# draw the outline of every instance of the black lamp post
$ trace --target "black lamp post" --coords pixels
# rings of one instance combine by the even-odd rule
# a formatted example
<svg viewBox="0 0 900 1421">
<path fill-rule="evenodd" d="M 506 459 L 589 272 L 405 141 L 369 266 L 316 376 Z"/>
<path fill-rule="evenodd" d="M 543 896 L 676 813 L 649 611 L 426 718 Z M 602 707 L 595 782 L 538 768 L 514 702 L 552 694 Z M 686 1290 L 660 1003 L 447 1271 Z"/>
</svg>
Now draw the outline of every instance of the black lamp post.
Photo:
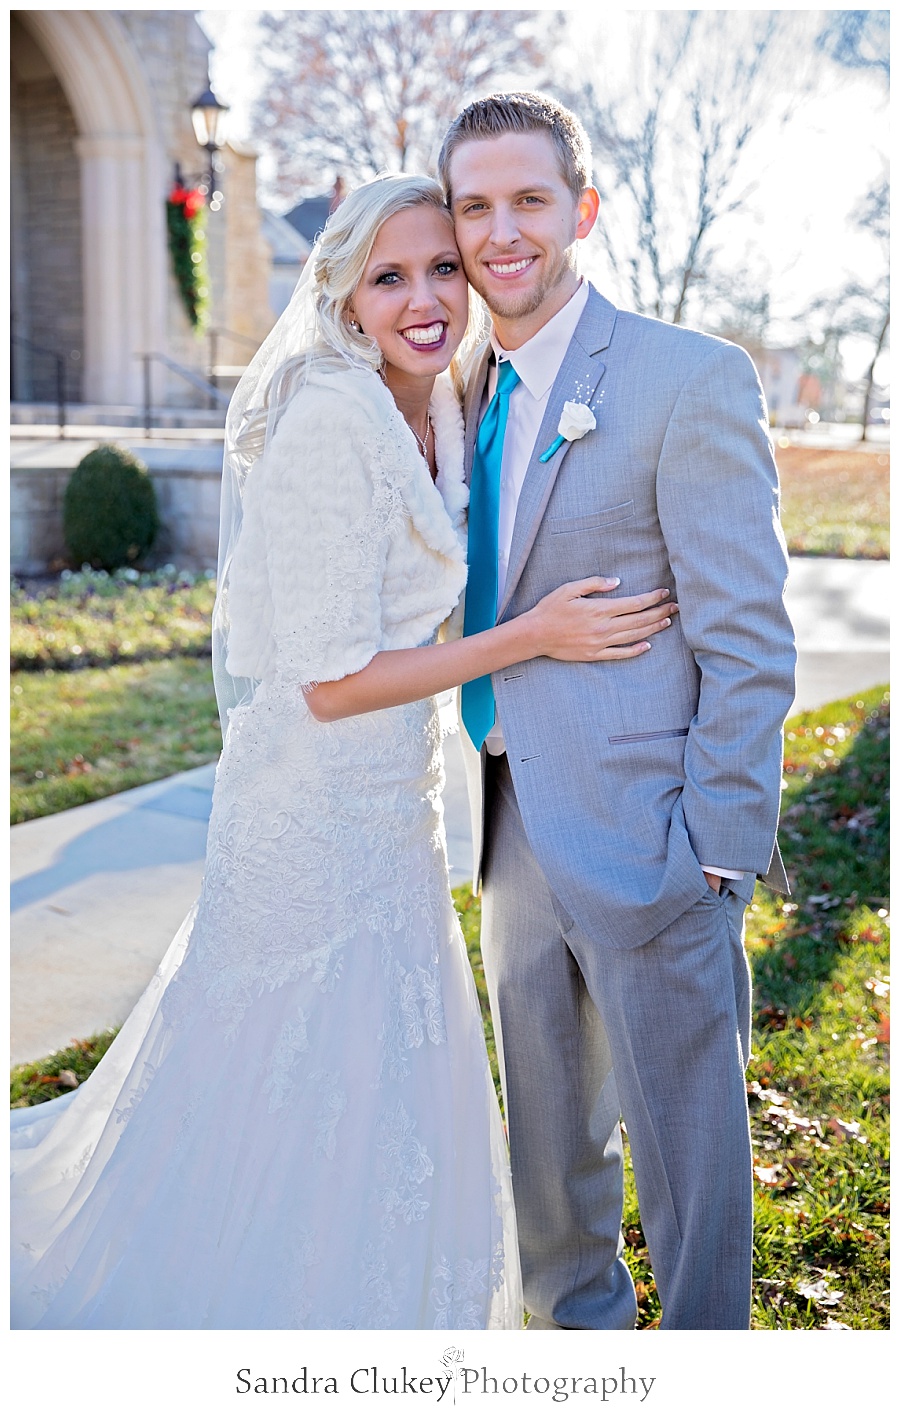
<svg viewBox="0 0 900 1421">
<path fill-rule="evenodd" d="M 208 153 L 208 174 L 199 187 L 209 195 L 211 211 L 218 210 L 223 194 L 216 186 L 215 176 L 217 169 L 216 154 L 224 145 L 225 116 L 229 107 L 219 102 L 211 88 L 207 87 L 191 106 L 191 116 L 197 142 Z"/>
</svg>

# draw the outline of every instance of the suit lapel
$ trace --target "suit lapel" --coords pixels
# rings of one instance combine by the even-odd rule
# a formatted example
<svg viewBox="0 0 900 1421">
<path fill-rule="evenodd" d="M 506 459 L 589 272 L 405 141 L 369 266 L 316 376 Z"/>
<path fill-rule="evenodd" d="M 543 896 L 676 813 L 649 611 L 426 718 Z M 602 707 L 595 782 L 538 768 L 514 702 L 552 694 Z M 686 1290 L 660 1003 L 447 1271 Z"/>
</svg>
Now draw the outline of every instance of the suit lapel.
<svg viewBox="0 0 900 1421">
<path fill-rule="evenodd" d="M 471 374 L 466 383 L 464 403 L 465 440 L 464 455 L 465 477 L 467 484 L 470 480 L 481 403 L 486 383 L 491 352 L 489 341 L 475 358 Z"/>
<path fill-rule="evenodd" d="M 521 576 L 559 472 L 572 447 L 571 443 L 565 442 L 548 463 L 542 464 L 539 457 L 555 440 L 564 404 L 569 400 L 591 405 L 607 365 L 600 355 L 609 345 L 616 319 L 616 309 L 593 289 L 550 393 L 540 429 L 524 480 L 518 504 L 512 540 L 507 578 L 502 603 L 498 611 L 498 622 L 506 610 Z M 584 437 L 588 440 L 602 438 L 602 419 L 598 416 L 596 429 Z"/>
</svg>

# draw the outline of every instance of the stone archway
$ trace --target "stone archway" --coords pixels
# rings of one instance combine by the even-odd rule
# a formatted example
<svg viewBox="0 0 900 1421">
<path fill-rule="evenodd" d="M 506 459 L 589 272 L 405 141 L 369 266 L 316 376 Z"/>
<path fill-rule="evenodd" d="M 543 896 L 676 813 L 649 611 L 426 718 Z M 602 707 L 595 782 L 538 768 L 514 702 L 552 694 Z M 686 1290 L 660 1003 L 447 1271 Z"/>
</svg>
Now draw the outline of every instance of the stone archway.
<svg viewBox="0 0 900 1421">
<path fill-rule="evenodd" d="M 152 98 L 130 36 L 113 11 L 16 11 L 16 18 L 44 56 L 63 91 L 78 131 L 73 143 L 80 171 L 80 250 L 82 285 L 82 363 L 81 399 L 89 403 L 139 405 L 142 377 L 136 353 L 165 348 L 166 239 L 161 199 L 166 179 L 166 157 Z"/>
<path fill-rule="evenodd" d="M 57 398 L 57 364 L 48 351 L 56 352 L 64 358 L 67 399 L 77 401 L 81 397 L 81 366 L 84 338 L 81 264 L 81 212 L 79 163 L 75 148 L 78 127 L 63 89 L 41 49 L 11 13 L 11 163 L 10 176 L 11 336 L 12 397 L 16 400 L 45 402 Z"/>
</svg>

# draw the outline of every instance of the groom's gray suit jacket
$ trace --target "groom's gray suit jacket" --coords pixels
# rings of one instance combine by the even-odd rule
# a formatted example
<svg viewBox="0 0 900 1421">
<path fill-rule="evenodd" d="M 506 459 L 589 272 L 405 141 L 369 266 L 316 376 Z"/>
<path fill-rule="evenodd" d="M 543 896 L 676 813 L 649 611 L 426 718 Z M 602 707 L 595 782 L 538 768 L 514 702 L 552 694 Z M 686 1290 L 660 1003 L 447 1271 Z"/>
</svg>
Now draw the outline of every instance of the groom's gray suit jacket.
<svg viewBox="0 0 900 1421">
<path fill-rule="evenodd" d="M 765 402 L 753 364 L 742 349 L 713 337 L 618 310 L 593 289 L 549 398 L 518 505 L 500 622 L 527 609 L 560 583 L 602 574 L 621 577 L 616 597 L 669 587 L 681 608 L 671 627 L 654 636 L 651 650 L 631 660 L 585 664 L 538 658 L 493 674 L 493 685 L 515 788 L 528 838 L 554 892 L 573 919 L 602 946 L 629 948 L 647 942 L 707 891 L 701 863 L 747 871 L 736 890 L 749 902 L 757 874 L 781 891 L 789 891 L 775 840 L 782 769 L 782 724 L 793 699 L 794 639 L 783 601 L 788 562 L 778 516 L 778 479 L 768 435 Z M 592 405 L 597 428 L 541 464 L 538 456 L 552 444 L 565 401 Z M 487 347 L 474 367 L 466 392 L 466 465 L 469 470 L 490 354 Z M 483 823 L 477 797 L 472 813 L 479 880 Z M 471 767 L 475 751 L 464 735 Z"/>
</svg>

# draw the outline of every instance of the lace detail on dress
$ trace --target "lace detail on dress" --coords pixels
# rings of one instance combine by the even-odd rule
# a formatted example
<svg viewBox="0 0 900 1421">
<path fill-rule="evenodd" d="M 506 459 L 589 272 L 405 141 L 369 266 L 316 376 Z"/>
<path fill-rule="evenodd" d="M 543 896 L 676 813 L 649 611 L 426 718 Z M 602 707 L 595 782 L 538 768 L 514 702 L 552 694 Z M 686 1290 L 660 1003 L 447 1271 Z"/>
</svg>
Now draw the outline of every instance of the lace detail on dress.
<svg viewBox="0 0 900 1421">
<path fill-rule="evenodd" d="M 309 1080 L 319 1085 L 321 1094 L 320 1107 L 316 1124 L 316 1136 L 314 1150 L 316 1156 L 331 1159 L 335 1156 L 337 1127 L 347 1108 L 347 1095 L 339 1084 L 339 1073 L 321 1070 L 310 1074 Z"/>
<path fill-rule="evenodd" d="M 393 1228 L 398 1217 L 407 1224 L 421 1220 L 429 1207 L 428 1201 L 416 1187 L 433 1174 L 433 1164 L 424 1147 L 413 1133 L 417 1124 L 409 1115 L 401 1101 L 396 1107 L 386 1111 L 380 1116 L 378 1124 L 377 1147 L 384 1157 L 378 1161 L 377 1173 L 380 1185 L 378 1197 L 385 1210 L 384 1228 Z"/>
<path fill-rule="evenodd" d="M 70 1267 L 65 1267 L 52 1281 L 44 1286 L 36 1286 L 31 1289 L 31 1295 L 45 1310 L 50 1305 L 63 1286 L 71 1271 Z"/>
<path fill-rule="evenodd" d="M 124 1125 L 133 1115 L 135 1110 L 145 1095 L 146 1089 L 152 1080 L 155 1073 L 155 1068 L 150 1062 L 145 1062 L 143 1067 L 142 1084 L 132 1091 L 127 1105 L 115 1110 L 117 1124 Z"/>
<path fill-rule="evenodd" d="M 403 1300 L 408 1290 L 408 1267 L 402 1266 L 396 1270 L 396 1277 L 392 1280 L 385 1251 L 384 1241 L 378 1244 L 368 1243 L 363 1252 L 361 1279 L 362 1299 L 348 1320 L 341 1325 L 353 1329 L 380 1329 L 390 1325 L 399 1314 Z"/>
<path fill-rule="evenodd" d="M 178 1129 L 173 1147 L 173 1155 L 177 1156 L 182 1152 L 189 1138 L 197 1116 L 200 1105 L 209 1088 L 199 1087 L 192 1092 L 184 1109 L 179 1117 Z"/>
<path fill-rule="evenodd" d="M 422 1046 L 426 1038 L 434 1044 L 442 1044 L 447 1040 L 438 966 L 431 970 L 419 965 L 406 971 L 390 950 L 386 948 L 383 956 L 386 973 L 391 985 L 391 1013 L 378 1036 L 385 1046 L 378 1084 L 382 1084 L 386 1073 L 390 1079 L 399 1081 L 409 1075 L 410 1066 L 405 1052 Z"/>
<path fill-rule="evenodd" d="M 309 1014 L 298 1008 L 295 1018 L 284 1023 L 268 1064 L 268 1073 L 262 1088 L 269 1097 L 269 1114 L 279 1110 L 289 1103 L 294 1093 L 293 1073 L 298 1057 L 309 1050 L 307 1027 Z"/>
<path fill-rule="evenodd" d="M 60 1178 L 63 1180 L 74 1180 L 79 1178 L 83 1174 L 89 1163 L 93 1153 L 93 1146 L 89 1143 L 84 1149 L 78 1159 L 70 1166 L 60 1171 Z"/>
<path fill-rule="evenodd" d="M 312 1311 L 312 1301 L 307 1289 L 307 1280 L 310 1267 L 316 1262 L 317 1254 L 315 1233 L 301 1224 L 295 1231 L 285 1252 L 287 1263 L 282 1276 L 282 1281 L 276 1292 L 275 1301 L 279 1327 L 302 1328 L 307 1322 Z"/>
<path fill-rule="evenodd" d="M 435 1310 L 434 1328 L 476 1329 L 482 1327 L 489 1293 L 495 1291 L 502 1279 L 503 1261 L 503 1245 L 498 1242 L 495 1248 L 493 1258 L 465 1259 L 452 1263 L 443 1257 L 434 1270 L 430 1300 Z"/>
<path fill-rule="evenodd" d="M 338 984 L 343 971 L 343 955 L 330 949 L 325 949 L 311 955 L 311 961 L 316 964 L 313 974 L 313 982 L 324 992 L 334 992 Z"/>
<path fill-rule="evenodd" d="M 392 984 L 392 1003 L 384 1023 L 385 1076 L 400 1080 L 406 1073 L 405 1053 L 422 1038 L 439 1043 L 445 1039 L 438 961 L 446 942 L 446 878 L 432 868 L 437 854 L 445 858 L 438 800 L 442 784 L 439 716 L 431 699 L 330 724 L 315 723 L 297 691 L 263 685 L 251 705 L 234 711 L 218 772 L 204 878 L 189 952 L 165 994 L 160 1008 L 171 1027 L 185 1028 L 199 1010 L 223 1024 L 226 1041 L 232 1040 L 252 1001 L 308 974 L 323 993 L 338 992 L 344 971 L 352 970 L 347 947 L 364 936 L 371 942 Z M 278 1081 L 285 1075 L 275 1056 L 298 1049 L 291 1033 L 266 1067 Z M 276 1080 L 270 1102 L 281 1098 Z"/>
</svg>

